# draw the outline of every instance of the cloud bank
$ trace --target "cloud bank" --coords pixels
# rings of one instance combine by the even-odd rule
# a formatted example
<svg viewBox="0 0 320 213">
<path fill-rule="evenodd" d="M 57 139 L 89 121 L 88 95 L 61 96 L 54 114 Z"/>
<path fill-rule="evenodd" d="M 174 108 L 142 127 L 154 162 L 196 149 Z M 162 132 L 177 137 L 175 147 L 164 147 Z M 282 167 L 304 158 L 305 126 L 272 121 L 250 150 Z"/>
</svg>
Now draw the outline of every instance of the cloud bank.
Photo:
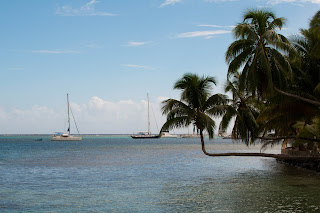
<svg viewBox="0 0 320 213">
<path fill-rule="evenodd" d="M 177 38 L 186 38 L 201 37 L 210 38 L 215 35 L 231 33 L 231 31 L 225 30 L 215 30 L 213 31 L 198 31 L 188 32 L 182 33 L 177 35 Z"/>
<path fill-rule="evenodd" d="M 85 104 L 70 103 L 72 111 L 75 117 L 80 133 L 103 134 L 130 134 L 148 130 L 147 129 L 147 101 L 145 100 L 136 101 L 130 100 L 124 100 L 113 102 L 94 96 Z M 56 132 L 63 132 L 67 130 L 67 111 L 65 108 L 61 109 L 56 109 L 46 106 L 35 105 L 29 109 L 20 109 L 14 108 L 7 110 L 0 108 L 0 134 L 48 134 Z M 150 107 L 151 130 L 153 133 L 157 133 L 159 129 L 165 121 L 165 117 L 161 115 L 160 106 L 160 102 L 166 97 L 160 97 L 151 102 L 152 110 Z M 72 133 L 77 134 L 76 129 L 72 120 L 71 125 L 71 129 Z"/>
<path fill-rule="evenodd" d="M 132 47 L 145 45 L 151 43 L 149 42 L 140 42 L 130 41 L 132 42 L 128 42 L 125 46 L 129 46 Z"/>
</svg>

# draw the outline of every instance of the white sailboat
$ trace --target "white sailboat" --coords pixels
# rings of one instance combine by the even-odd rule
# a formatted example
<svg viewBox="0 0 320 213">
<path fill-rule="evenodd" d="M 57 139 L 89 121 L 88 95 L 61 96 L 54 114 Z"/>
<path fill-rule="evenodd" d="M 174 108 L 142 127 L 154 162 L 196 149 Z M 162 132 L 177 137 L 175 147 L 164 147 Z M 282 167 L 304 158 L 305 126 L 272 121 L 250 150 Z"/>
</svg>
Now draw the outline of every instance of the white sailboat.
<svg viewBox="0 0 320 213">
<path fill-rule="evenodd" d="M 144 132 L 139 132 L 139 133 L 135 135 L 131 135 L 132 138 L 135 139 L 152 139 L 161 137 L 158 135 L 160 134 L 151 134 L 150 129 L 150 122 L 149 107 L 149 94 L 147 94 L 148 104 L 148 131 Z"/>
<path fill-rule="evenodd" d="M 51 140 L 54 141 L 81 141 L 82 139 L 82 137 L 80 136 L 72 136 L 70 132 L 70 111 L 69 98 L 67 93 L 68 112 L 68 132 L 66 133 L 58 133 L 52 136 Z"/>
</svg>

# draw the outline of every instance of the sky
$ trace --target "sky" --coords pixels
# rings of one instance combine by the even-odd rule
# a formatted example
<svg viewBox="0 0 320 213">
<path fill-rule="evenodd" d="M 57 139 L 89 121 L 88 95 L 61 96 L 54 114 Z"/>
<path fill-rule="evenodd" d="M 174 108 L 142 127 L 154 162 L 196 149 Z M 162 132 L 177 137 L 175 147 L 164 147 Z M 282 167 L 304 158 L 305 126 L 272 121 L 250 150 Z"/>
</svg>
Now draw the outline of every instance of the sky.
<svg viewBox="0 0 320 213">
<path fill-rule="evenodd" d="M 320 0 L 252 0 L 248 1 L 226 0 L 27 0 L 1 0 L 0 5 L 0 55 L 1 59 L 0 68 L 1 79 L 0 90 L 0 134 L 47 134 L 66 131 L 67 103 L 66 94 L 69 93 L 71 107 L 81 134 L 130 134 L 147 130 L 147 93 L 149 93 L 151 105 L 150 112 L 152 133 L 158 132 L 166 118 L 161 113 L 161 101 L 170 98 L 180 99 L 180 91 L 173 90 L 174 83 L 186 73 L 195 73 L 201 76 L 215 76 L 218 82 L 217 86 L 213 87 L 212 93 L 222 93 L 228 66 L 225 61 L 225 53 L 228 47 L 234 41 L 231 28 L 242 21 L 243 14 L 249 9 L 268 9 L 274 12 L 277 17 L 286 17 L 287 23 L 280 33 L 286 36 L 297 35 L 300 28 L 308 28 L 308 22 L 320 8 Z M 173 130 L 173 133 L 186 133 L 192 129 Z M 71 126 L 72 133 L 76 133 L 75 126 Z"/>
</svg>

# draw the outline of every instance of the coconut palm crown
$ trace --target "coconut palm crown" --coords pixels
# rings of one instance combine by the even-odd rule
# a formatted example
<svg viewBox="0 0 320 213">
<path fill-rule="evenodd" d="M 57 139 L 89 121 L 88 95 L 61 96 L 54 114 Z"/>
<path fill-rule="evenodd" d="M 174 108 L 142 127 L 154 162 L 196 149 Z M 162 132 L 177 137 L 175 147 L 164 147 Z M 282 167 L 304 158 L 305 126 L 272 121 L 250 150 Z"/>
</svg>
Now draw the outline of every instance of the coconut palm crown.
<svg viewBox="0 0 320 213">
<path fill-rule="evenodd" d="M 291 54 L 294 55 L 294 50 L 291 46 L 287 38 L 276 32 L 284 26 L 286 20 L 283 18 L 278 18 L 271 11 L 263 10 L 248 10 L 244 17 L 243 22 L 237 25 L 233 30 L 233 34 L 236 40 L 228 47 L 226 54 L 226 60 L 229 65 L 228 72 L 228 77 L 233 76 L 240 68 L 241 70 L 240 86 L 245 88 L 253 94 L 257 94 L 263 96 L 266 92 L 271 90 L 274 84 L 282 88 L 286 86 L 292 79 L 292 72 L 287 55 Z M 281 53 L 288 53 L 285 55 Z"/>
</svg>

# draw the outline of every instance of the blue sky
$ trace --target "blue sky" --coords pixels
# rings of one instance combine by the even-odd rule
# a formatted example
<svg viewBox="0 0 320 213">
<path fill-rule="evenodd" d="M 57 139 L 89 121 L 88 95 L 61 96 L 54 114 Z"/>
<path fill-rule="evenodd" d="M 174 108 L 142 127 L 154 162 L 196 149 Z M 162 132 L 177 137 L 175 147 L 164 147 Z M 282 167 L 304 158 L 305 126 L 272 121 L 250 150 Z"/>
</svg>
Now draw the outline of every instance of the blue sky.
<svg viewBox="0 0 320 213">
<path fill-rule="evenodd" d="M 242 16 L 248 8 L 269 8 L 279 17 L 287 17 L 287 24 L 281 33 L 287 36 L 299 33 L 299 28 L 308 28 L 308 21 L 320 8 L 320 0 L 253 0 L 247 1 L 207 0 L 47 0 L 9 1 L 0 1 L 0 55 L 1 59 L 0 68 L 1 75 L 0 94 L 0 134 L 21 133 L 49 133 L 65 130 L 66 104 L 66 93 L 69 93 L 72 106 L 81 133 L 131 133 L 146 130 L 146 92 L 150 93 L 154 113 L 159 129 L 164 122 L 164 118 L 160 112 L 160 101 L 166 98 L 179 98 L 179 91 L 172 91 L 173 83 L 186 72 L 215 76 L 218 81 L 218 86 L 214 88 L 213 93 L 223 92 L 223 85 L 226 79 L 227 66 L 224 59 L 225 50 L 234 41 L 231 32 L 233 26 L 242 21 Z M 152 125 L 153 132 L 157 131 L 156 125 Z"/>
</svg>

